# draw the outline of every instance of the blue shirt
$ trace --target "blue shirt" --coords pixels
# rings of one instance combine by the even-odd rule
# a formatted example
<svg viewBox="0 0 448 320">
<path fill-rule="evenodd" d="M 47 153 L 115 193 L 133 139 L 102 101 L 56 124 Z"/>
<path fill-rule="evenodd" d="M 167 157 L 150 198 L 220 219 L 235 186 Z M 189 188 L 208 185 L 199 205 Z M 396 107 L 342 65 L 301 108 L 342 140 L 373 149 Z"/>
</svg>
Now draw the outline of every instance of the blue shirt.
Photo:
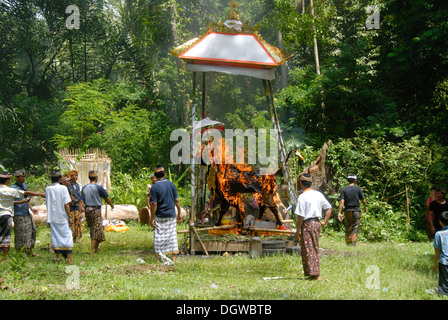
<svg viewBox="0 0 448 320">
<path fill-rule="evenodd" d="M 14 204 L 14 215 L 17 216 L 23 216 L 30 215 L 29 210 L 29 204 L 30 203 L 27 202 L 19 204 Z M 20 183 L 16 183 L 11 186 L 11 188 L 12 188 L 24 191 L 28 190 L 26 183 L 18 184 Z M 24 199 L 24 198 L 23 194 L 21 197 L 13 199 L 15 200 L 13 201 L 20 201 Z"/>
<path fill-rule="evenodd" d="M 81 198 L 81 193 L 80 187 L 78 183 L 73 184 L 71 181 L 68 188 L 71 197 L 72 196 L 75 198 L 74 205 L 70 205 L 71 212 L 72 211 L 76 211 L 80 208 L 79 207 L 78 203 Z"/>
<path fill-rule="evenodd" d="M 175 204 L 175 200 L 178 199 L 178 195 L 177 190 L 173 182 L 163 179 L 158 181 L 151 187 L 150 194 L 150 203 L 156 203 L 157 205 L 156 216 L 161 217 L 176 217 Z"/>
<path fill-rule="evenodd" d="M 93 183 L 89 183 L 82 188 L 81 197 L 81 199 L 84 203 L 87 208 L 87 206 L 94 207 L 100 207 L 103 205 L 102 198 L 107 199 L 109 196 L 106 190 L 101 186 L 97 184 Z"/>
<path fill-rule="evenodd" d="M 436 232 L 433 245 L 436 248 L 441 250 L 440 255 L 439 262 L 444 265 L 448 266 L 448 226 L 444 226 L 441 230 Z"/>
</svg>

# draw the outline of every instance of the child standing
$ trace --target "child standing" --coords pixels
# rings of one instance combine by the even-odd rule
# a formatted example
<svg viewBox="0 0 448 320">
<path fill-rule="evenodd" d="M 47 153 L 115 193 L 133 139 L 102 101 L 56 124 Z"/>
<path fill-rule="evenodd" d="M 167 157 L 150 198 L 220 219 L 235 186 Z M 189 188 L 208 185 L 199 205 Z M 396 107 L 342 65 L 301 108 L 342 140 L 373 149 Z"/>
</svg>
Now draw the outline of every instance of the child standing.
<svg viewBox="0 0 448 320">
<path fill-rule="evenodd" d="M 439 269 L 439 276 L 438 293 L 444 295 L 448 295 L 448 211 L 445 211 L 440 214 L 439 219 L 442 229 L 436 232 L 434 239 L 435 257 L 432 272 L 435 273 L 438 265 Z"/>
</svg>

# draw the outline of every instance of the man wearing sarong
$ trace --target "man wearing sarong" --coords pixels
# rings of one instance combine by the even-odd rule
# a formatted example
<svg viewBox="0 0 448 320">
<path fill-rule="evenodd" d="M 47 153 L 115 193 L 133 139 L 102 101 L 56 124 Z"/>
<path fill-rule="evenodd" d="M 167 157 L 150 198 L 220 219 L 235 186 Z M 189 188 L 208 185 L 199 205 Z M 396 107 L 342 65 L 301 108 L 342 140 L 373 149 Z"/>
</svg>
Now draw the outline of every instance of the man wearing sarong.
<svg viewBox="0 0 448 320">
<path fill-rule="evenodd" d="M 67 187 L 61 183 L 62 179 L 62 175 L 59 170 L 51 171 L 51 177 L 52 185 L 46 188 L 47 223 L 50 225 L 51 246 L 54 251 L 56 256 L 54 260 L 56 262 L 61 261 L 61 254 L 66 259 L 69 264 L 73 264 L 72 255 L 73 242 L 72 233 L 69 225 L 70 209 L 70 205 L 71 199 Z"/>
<path fill-rule="evenodd" d="M 11 239 L 11 234 L 13 221 L 12 217 L 14 214 L 14 199 L 23 196 L 40 196 L 45 197 L 45 194 L 41 193 L 20 190 L 8 187 L 11 179 L 11 173 L 7 172 L 2 172 L 4 173 L 0 173 L 0 252 L 3 252 L 3 261 L 6 261 L 8 253 L 10 249 Z M 30 200 L 26 198 L 21 201 L 24 203 Z"/>
<path fill-rule="evenodd" d="M 363 204 L 363 208 L 364 214 L 366 211 L 366 201 L 362 189 L 356 185 L 357 177 L 353 174 L 349 174 L 348 179 L 349 185 L 342 188 L 340 192 L 340 200 L 338 218 L 341 222 L 345 219 L 345 241 L 347 245 L 351 245 L 355 246 L 357 240 L 361 218 L 361 211 L 360 207 L 359 200 L 361 200 Z M 342 212 L 343 207 L 345 210 L 344 218 L 343 219 Z"/>
<path fill-rule="evenodd" d="M 89 171 L 89 177 L 90 183 L 83 187 L 81 193 L 81 199 L 79 203 L 79 207 L 81 211 L 85 211 L 85 215 L 88 227 L 90 230 L 91 246 L 90 255 L 92 255 L 100 250 L 100 243 L 106 240 L 104 232 L 101 208 L 103 204 L 102 199 L 104 199 L 107 204 L 109 204 L 112 210 L 115 208 L 111 201 L 107 192 L 103 187 L 97 184 L 98 178 L 98 173 L 95 171 Z"/>
<path fill-rule="evenodd" d="M 166 255 L 171 254 L 173 262 L 175 261 L 175 256 L 178 252 L 178 246 L 176 224 L 176 207 L 177 209 L 177 221 L 182 222 L 180 202 L 176 188 L 173 182 L 164 179 L 165 173 L 163 166 L 156 166 L 154 174 L 158 181 L 151 187 L 150 196 L 151 224 L 154 229 L 154 249 L 156 256 L 157 262 L 159 262 L 160 254 Z"/>
<path fill-rule="evenodd" d="M 332 206 L 321 192 L 311 189 L 312 179 L 311 174 L 305 173 L 300 178 L 300 186 L 303 191 L 298 198 L 295 214 L 298 216 L 297 229 L 295 236 L 296 241 L 299 241 L 301 250 L 302 263 L 304 271 L 304 275 L 310 280 L 321 280 L 320 272 L 319 249 L 319 239 L 321 227 L 327 223 L 331 215 Z M 324 209 L 325 215 L 324 221 L 320 221 Z"/>
<path fill-rule="evenodd" d="M 36 214 L 30 203 L 31 198 L 21 195 L 14 200 L 14 214 L 13 218 L 14 226 L 14 244 L 17 251 L 23 250 L 27 254 L 31 256 L 38 256 L 38 254 L 33 252 L 36 240 L 36 226 L 30 211 Z M 25 182 L 26 176 L 25 170 L 19 168 L 14 174 L 16 182 L 10 187 L 22 191 L 28 191 L 28 187 Z"/>
<path fill-rule="evenodd" d="M 82 216 L 79 208 L 79 204 L 81 197 L 81 191 L 80 186 L 77 182 L 78 178 L 78 171 L 73 170 L 69 172 L 70 179 L 68 189 L 72 200 L 72 204 L 70 206 L 70 213 L 72 224 L 71 224 L 73 239 L 75 243 L 82 237 L 82 224 L 81 220 Z"/>
</svg>

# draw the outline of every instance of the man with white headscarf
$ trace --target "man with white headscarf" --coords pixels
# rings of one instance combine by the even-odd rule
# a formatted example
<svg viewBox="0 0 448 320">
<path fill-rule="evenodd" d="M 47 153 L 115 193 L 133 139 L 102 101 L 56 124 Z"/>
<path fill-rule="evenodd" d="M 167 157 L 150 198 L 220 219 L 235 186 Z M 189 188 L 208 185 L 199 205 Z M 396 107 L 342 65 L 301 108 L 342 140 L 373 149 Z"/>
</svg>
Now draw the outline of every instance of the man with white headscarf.
<svg viewBox="0 0 448 320">
<path fill-rule="evenodd" d="M 345 225 L 346 229 L 345 234 L 345 241 L 347 245 L 356 245 L 359 229 L 361 218 L 361 211 L 359 201 L 361 200 L 363 204 L 363 212 L 366 213 L 366 201 L 362 189 L 356 185 L 357 179 L 356 175 L 350 173 L 347 178 L 349 183 L 349 185 L 342 188 L 340 192 L 340 200 L 338 218 L 341 222 L 345 219 Z M 345 209 L 343 219 L 342 212 L 343 208 Z"/>
</svg>

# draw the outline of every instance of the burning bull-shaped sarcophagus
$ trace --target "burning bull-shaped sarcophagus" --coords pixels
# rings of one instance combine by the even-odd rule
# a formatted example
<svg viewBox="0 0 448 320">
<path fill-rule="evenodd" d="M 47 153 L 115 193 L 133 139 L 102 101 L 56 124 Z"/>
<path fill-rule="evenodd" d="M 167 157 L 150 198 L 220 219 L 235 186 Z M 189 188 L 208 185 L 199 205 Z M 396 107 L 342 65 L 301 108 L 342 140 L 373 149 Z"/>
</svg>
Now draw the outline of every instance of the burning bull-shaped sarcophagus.
<svg viewBox="0 0 448 320">
<path fill-rule="evenodd" d="M 245 203 L 243 197 L 244 194 L 251 194 L 255 202 L 253 205 L 259 208 L 259 212 L 258 218 L 260 221 L 269 208 L 275 218 L 277 227 L 280 231 L 285 229 L 283 225 L 281 214 L 277 208 L 277 204 L 281 204 L 283 210 L 287 210 L 281 203 L 276 180 L 276 174 L 266 175 L 268 174 L 262 174 L 248 165 L 228 164 L 213 164 L 209 166 L 207 178 L 207 183 L 213 198 L 218 205 L 218 218 L 216 224 L 217 226 L 221 225 L 224 214 L 229 211 L 231 207 L 235 207 L 237 223 L 242 224 L 246 217 L 246 212 Z"/>
</svg>

